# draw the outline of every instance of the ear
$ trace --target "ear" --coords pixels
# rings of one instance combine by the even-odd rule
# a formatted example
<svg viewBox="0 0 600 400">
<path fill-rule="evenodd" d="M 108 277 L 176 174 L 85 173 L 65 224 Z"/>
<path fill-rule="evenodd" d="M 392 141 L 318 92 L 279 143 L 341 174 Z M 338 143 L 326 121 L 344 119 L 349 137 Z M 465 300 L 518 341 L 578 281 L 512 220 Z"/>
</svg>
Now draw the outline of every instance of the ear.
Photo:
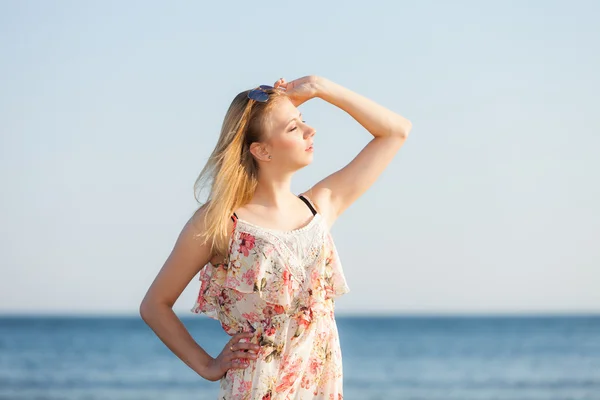
<svg viewBox="0 0 600 400">
<path fill-rule="evenodd" d="M 263 161 L 270 161 L 269 158 L 269 152 L 264 144 L 258 143 L 259 142 L 255 142 L 250 145 L 250 146 L 249 150 L 254 157 L 258 160 Z"/>
</svg>

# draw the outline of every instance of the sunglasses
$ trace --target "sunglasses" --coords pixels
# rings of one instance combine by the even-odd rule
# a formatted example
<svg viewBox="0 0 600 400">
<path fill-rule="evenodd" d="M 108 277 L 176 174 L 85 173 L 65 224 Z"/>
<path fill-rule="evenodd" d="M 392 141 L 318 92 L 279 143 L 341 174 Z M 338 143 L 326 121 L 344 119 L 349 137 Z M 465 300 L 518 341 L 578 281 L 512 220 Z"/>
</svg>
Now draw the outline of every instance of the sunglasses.
<svg viewBox="0 0 600 400">
<path fill-rule="evenodd" d="M 265 91 L 275 89 L 271 86 L 267 85 L 260 85 L 259 87 L 249 91 L 248 95 L 247 96 L 248 98 L 259 102 L 267 102 L 269 98 L 269 94 Z"/>
</svg>

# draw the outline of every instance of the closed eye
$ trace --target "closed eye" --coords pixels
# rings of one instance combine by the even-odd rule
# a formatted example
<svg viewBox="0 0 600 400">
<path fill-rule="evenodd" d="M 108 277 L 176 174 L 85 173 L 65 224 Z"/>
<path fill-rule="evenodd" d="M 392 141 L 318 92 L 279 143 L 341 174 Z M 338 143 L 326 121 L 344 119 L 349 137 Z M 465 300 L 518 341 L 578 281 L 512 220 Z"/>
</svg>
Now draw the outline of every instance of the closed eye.
<svg viewBox="0 0 600 400">
<path fill-rule="evenodd" d="M 297 129 L 297 126 L 296 126 L 289 131 L 293 131 Z M 303 120 L 302 122 L 304 123 L 307 121 Z"/>
</svg>

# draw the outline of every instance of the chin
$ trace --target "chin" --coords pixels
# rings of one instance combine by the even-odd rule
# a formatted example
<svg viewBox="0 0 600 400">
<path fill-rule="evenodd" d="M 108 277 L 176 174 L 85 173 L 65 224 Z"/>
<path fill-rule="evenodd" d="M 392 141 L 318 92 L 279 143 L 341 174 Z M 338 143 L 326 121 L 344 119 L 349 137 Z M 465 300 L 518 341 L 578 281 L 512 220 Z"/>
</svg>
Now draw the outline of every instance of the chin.
<svg viewBox="0 0 600 400">
<path fill-rule="evenodd" d="M 293 157 L 293 160 L 291 164 L 292 165 L 294 170 L 298 170 L 305 167 L 309 165 L 313 162 L 314 157 L 312 152 L 311 152 L 307 154 L 306 153 L 301 157 Z"/>
<path fill-rule="evenodd" d="M 312 156 L 311 158 L 307 160 L 303 160 L 295 164 L 295 168 L 293 169 L 297 170 L 301 169 L 311 164 L 313 160 L 312 161 Z"/>
</svg>

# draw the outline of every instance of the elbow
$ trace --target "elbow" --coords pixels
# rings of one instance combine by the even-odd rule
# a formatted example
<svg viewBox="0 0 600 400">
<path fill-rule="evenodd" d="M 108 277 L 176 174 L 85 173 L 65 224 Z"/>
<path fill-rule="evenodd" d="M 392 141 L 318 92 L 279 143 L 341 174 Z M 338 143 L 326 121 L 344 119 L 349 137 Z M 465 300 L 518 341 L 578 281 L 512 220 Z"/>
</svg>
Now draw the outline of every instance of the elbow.
<svg viewBox="0 0 600 400">
<path fill-rule="evenodd" d="M 412 128 L 412 124 L 410 120 L 404 119 L 404 120 L 397 124 L 396 125 L 393 130 L 393 135 L 405 139 L 407 138 Z"/>
<path fill-rule="evenodd" d="M 142 320 L 146 321 L 147 322 L 152 311 L 152 308 L 147 300 L 144 299 L 140 304 L 139 309 L 139 314 Z"/>
<path fill-rule="evenodd" d="M 141 318 L 148 324 L 153 320 L 156 315 L 163 313 L 164 310 L 172 310 L 173 304 L 169 304 L 165 302 L 158 301 L 155 299 L 149 298 L 146 296 L 142 301 L 139 306 L 139 310 L 138 311 Z"/>
<path fill-rule="evenodd" d="M 139 314 L 142 319 L 143 320 L 147 323 L 151 320 L 157 309 L 157 306 L 155 302 L 153 302 L 147 298 L 144 298 L 140 304 L 139 309 Z"/>
<path fill-rule="evenodd" d="M 405 139 L 409 134 L 412 128 L 412 122 L 398 114 L 393 114 L 387 122 L 385 131 L 386 131 L 385 135 L 387 136 L 396 137 L 401 139 Z"/>
</svg>

